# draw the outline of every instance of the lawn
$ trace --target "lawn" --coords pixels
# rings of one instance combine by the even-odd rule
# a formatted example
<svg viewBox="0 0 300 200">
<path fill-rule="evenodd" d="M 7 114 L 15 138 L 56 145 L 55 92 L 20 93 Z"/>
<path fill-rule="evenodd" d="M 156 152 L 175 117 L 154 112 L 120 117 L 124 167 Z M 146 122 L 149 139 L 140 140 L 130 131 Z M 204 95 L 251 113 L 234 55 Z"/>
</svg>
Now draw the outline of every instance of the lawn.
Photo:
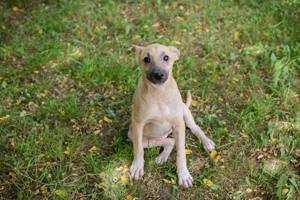
<svg viewBox="0 0 300 200">
<path fill-rule="evenodd" d="M 300 96 L 300 2 L 296 0 L 253 0 L 151 1 L 51 0 L 5 0 L 0 3 L 0 199 L 204 199 L 300 199 Z M 176 165 L 176 149 L 173 150 L 167 163 L 160 167 L 154 163 L 162 148 L 145 149 L 145 174 L 142 180 L 132 180 L 128 170 L 133 159 L 132 143 L 127 137 L 130 121 L 130 103 L 141 73 L 134 54 L 129 51 L 133 45 L 146 46 L 153 43 L 176 46 L 182 54 L 173 69 L 173 75 L 185 100 L 187 91 L 191 90 L 193 102 L 190 108 L 196 122 L 216 145 L 216 150 L 211 153 L 205 151 L 200 143 L 187 127 L 186 132 L 186 147 L 188 168 L 195 181 L 193 188 L 183 189 L 177 184 Z"/>
</svg>

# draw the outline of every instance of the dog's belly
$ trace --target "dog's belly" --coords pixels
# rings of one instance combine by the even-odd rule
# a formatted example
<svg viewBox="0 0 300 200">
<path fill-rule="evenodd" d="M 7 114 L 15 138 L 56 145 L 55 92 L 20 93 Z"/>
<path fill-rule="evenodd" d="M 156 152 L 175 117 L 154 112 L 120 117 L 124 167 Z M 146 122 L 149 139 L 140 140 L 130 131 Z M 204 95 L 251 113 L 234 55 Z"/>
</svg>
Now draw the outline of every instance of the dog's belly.
<svg viewBox="0 0 300 200">
<path fill-rule="evenodd" d="M 172 125 L 170 122 L 166 121 L 160 122 L 162 121 L 151 121 L 146 124 L 145 125 L 143 131 L 143 136 L 150 137 L 160 138 L 164 138 L 168 136 L 172 131 Z"/>
</svg>

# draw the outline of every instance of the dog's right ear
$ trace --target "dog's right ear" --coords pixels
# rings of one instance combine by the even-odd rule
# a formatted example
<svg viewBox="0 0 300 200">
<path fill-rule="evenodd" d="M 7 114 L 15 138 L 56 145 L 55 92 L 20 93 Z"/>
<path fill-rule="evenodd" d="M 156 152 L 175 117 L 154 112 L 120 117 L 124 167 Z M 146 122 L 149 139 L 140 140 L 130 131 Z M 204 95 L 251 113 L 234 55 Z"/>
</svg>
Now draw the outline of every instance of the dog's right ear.
<svg viewBox="0 0 300 200">
<path fill-rule="evenodd" d="M 136 57 L 137 62 L 139 62 L 139 58 L 143 49 L 145 48 L 140 46 L 135 45 L 131 48 L 131 52 L 136 52 L 137 54 L 137 59 Z"/>
</svg>

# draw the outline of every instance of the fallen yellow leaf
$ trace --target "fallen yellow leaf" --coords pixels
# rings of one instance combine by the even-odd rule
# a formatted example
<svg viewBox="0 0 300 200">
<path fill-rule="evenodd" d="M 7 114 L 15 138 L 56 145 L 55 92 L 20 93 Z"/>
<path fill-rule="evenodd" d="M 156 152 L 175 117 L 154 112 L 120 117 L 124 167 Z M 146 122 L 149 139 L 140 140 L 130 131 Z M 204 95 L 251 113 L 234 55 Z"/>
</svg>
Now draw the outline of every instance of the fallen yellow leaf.
<svg viewBox="0 0 300 200">
<path fill-rule="evenodd" d="M 105 116 L 104 116 L 103 120 L 109 123 L 111 123 L 111 120 Z"/>
<path fill-rule="evenodd" d="M 211 187 L 213 184 L 213 182 L 205 178 L 204 180 L 203 178 L 203 183 L 208 186 Z"/>
<path fill-rule="evenodd" d="M 238 82 L 240 80 L 234 77 L 232 80 L 235 82 Z"/>
<path fill-rule="evenodd" d="M 70 154 L 70 149 L 68 145 L 66 148 L 66 151 L 64 153 L 68 155 Z"/>
<path fill-rule="evenodd" d="M 221 156 L 219 154 L 216 158 L 215 162 L 218 162 L 221 158 Z"/>
<path fill-rule="evenodd" d="M 47 187 L 44 187 L 42 190 L 42 194 L 45 194 L 47 191 Z"/>
<path fill-rule="evenodd" d="M 120 60 L 124 59 L 124 57 L 125 56 L 121 55 L 119 57 Z"/>
<path fill-rule="evenodd" d="M 159 27 L 160 25 L 158 22 L 154 24 L 153 23 L 152 27 Z"/>
<path fill-rule="evenodd" d="M 235 32 L 234 37 L 235 40 L 237 40 L 239 35 L 239 32 Z"/>
<path fill-rule="evenodd" d="M 133 196 L 129 195 L 125 198 L 128 200 L 132 200 L 133 198 Z"/>
<path fill-rule="evenodd" d="M 62 190 L 56 190 L 55 193 L 59 196 L 63 198 L 66 198 L 67 196 L 67 195 L 66 191 Z"/>
<path fill-rule="evenodd" d="M 192 100 L 192 106 L 196 107 L 198 103 L 196 100 Z"/>
<path fill-rule="evenodd" d="M 176 183 L 176 181 L 175 180 L 171 178 L 171 184 L 175 185 Z"/>
<path fill-rule="evenodd" d="M 24 117 L 26 115 L 26 111 L 24 110 L 22 110 L 21 114 L 20 112 L 20 117 Z"/>
<path fill-rule="evenodd" d="M 124 167 L 123 172 L 124 173 L 126 173 L 129 169 L 126 167 Z"/>
<path fill-rule="evenodd" d="M 217 154 L 216 150 L 213 150 L 210 154 L 211 157 L 213 157 Z"/>
<path fill-rule="evenodd" d="M 173 40 L 173 44 L 174 43 L 178 45 L 182 45 L 181 44 L 179 41 Z"/>
<path fill-rule="evenodd" d="M 36 73 L 34 74 L 38 74 L 40 72 L 36 70 L 32 72 Z"/>
<path fill-rule="evenodd" d="M 168 5 L 167 5 L 163 8 L 167 10 L 169 7 Z"/>
<path fill-rule="evenodd" d="M 97 149 L 94 145 L 92 148 L 88 150 L 90 152 L 98 150 Z"/>
<path fill-rule="evenodd" d="M 245 134 L 243 133 L 242 133 L 240 133 L 241 136 L 245 138 L 249 137 Z"/>
<path fill-rule="evenodd" d="M 13 8 L 14 11 L 19 11 L 19 10 L 15 5 Z"/>
<path fill-rule="evenodd" d="M 222 112 L 222 110 L 220 109 L 216 111 L 217 114 Z"/>
<path fill-rule="evenodd" d="M 127 179 L 123 176 L 121 176 L 120 179 L 122 183 L 122 185 L 125 185 L 127 181 Z"/>
<path fill-rule="evenodd" d="M 188 149 L 184 150 L 186 151 L 186 154 L 191 154 L 191 151 Z"/>
<path fill-rule="evenodd" d="M 124 85 L 120 85 L 118 88 L 118 90 L 122 90 L 124 87 Z"/>
<path fill-rule="evenodd" d="M 288 193 L 289 189 L 283 189 L 282 192 L 284 194 Z"/>
<path fill-rule="evenodd" d="M 176 17 L 176 18 L 181 21 L 182 21 L 184 20 L 185 19 L 179 16 Z"/>
<path fill-rule="evenodd" d="M 168 184 L 169 184 L 171 183 L 172 182 L 166 179 L 163 179 L 164 182 Z"/>
<path fill-rule="evenodd" d="M 273 137 L 272 142 L 275 142 L 277 139 L 278 138 L 274 138 Z"/>
</svg>

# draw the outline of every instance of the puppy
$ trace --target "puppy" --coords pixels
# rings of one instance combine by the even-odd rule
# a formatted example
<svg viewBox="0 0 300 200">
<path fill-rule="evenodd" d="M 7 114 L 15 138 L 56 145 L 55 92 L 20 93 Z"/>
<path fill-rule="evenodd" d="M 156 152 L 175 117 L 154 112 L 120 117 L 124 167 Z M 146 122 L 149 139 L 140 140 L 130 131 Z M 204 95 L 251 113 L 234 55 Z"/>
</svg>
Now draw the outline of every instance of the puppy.
<svg viewBox="0 0 300 200">
<path fill-rule="evenodd" d="M 163 146 L 164 150 L 156 159 L 156 164 L 162 164 L 167 161 L 169 155 L 176 143 L 177 155 L 176 160 L 178 179 L 178 184 L 186 188 L 192 187 L 193 179 L 188 170 L 186 162 L 185 139 L 185 124 L 189 127 L 194 135 L 201 140 L 203 146 L 207 151 L 211 151 L 215 148 L 215 144 L 209 139 L 195 122 L 189 109 L 188 108 L 191 102 L 191 93 L 188 91 L 186 104 L 182 103 L 182 98 L 172 74 L 172 68 L 175 61 L 179 59 L 180 51 L 176 48 L 172 46 L 165 46 L 158 44 L 153 44 L 146 47 L 133 46 L 131 51 L 136 53 L 137 57 L 136 59 L 141 67 L 141 76 L 139 79 L 137 88 L 133 96 L 131 104 L 131 123 L 128 135 L 129 139 L 133 142 L 134 159 L 130 168 L 131 176 L 137 179 L 141 178 L 144 173 L 144 148 L 149 148 L 157 146 Z M 174 138 L 166 138 L 172 133 Z"/>
</svg>

